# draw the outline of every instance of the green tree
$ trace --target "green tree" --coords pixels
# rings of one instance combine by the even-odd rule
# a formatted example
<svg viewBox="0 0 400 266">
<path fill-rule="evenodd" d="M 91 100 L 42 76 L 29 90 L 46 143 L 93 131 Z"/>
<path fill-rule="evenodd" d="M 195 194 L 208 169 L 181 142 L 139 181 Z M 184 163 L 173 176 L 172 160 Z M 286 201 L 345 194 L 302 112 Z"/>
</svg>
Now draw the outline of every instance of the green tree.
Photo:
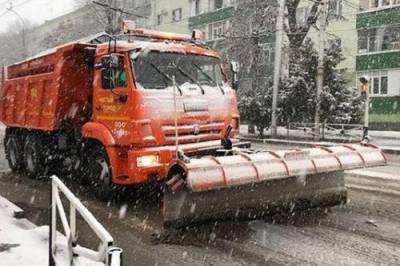
<svg viewBox="0 0 400 266">
<path fill-rule="evenodd" d="M 280 92 L 280 116 L 282 122 L 294 121 L 299 122 L 312 122 L 314 118 L 316 101 L 316 79 L 318 59 L 318 55 L 311 40 L 306 38 L 303 45 L 290 55 L 289 77 L 282 82 Z M 321 94 L 321 120 L 332 123 L 345 123 L 358 122 L 360 118 L 361 102 L 355 89 L 347 87 L 347 81 L 344 76 L 346 69 L 338 69 L 338 64 L 344 60 L 341 48 L 333 42 L 326 51 L 326 55 L 324 59 L 324 75 L 323 90 Z"/>
<path fill-rule="evenodd" d="M 239 91 L 239 107 L 242 119 L 256 126 L 259 132 L 260 137 L 262 137 L 265 129 L 269 127 L 271 122 L 272 102 L 272 87 L 270 86 L 266 87 L 258 86 L 243 88 Z"/>
</svg>

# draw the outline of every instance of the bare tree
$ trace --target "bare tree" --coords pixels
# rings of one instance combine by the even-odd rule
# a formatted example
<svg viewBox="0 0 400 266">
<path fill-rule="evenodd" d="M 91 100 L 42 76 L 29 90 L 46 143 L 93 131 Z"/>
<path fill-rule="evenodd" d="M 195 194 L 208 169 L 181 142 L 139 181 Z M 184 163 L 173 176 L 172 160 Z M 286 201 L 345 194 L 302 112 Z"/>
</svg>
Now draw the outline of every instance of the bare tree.
<svg viewBox="0 0 400 266">
<path fill-rule="evenodd" d="M 121 30 L 121 24 L 124 19 L 129 19 L 134 20 L 139 18 L 142 19 L 147 19 L 147 14 L 141 14 L 134 8 L 135 0 L 131 1 L 125 0 L 95 0 L 91 1 L 87 0 L 76 0 L 78 4 L 87 4 L 92 11 L 98 22 L 104 26 L 104 31 L 110 34 L 118 34 Z"/>
<path fill-rule="evenodd" d="M 29 31 L 36 26 L 32 21 L 26 20 L 23 21 L 17 20 L 8 24 L 8 31 L 0 35 L 0 39 L 3 41 L 0 44 L 0 52 L 1 64 L 5 65 L 22 60 L 31 54 L 30 52 L 28 38 Z"/>
<path fill-rule="evenodd" d="M 298 23 L 296 14 L 300 4 L 302 0 L 286 0 L 285 4 L 287 9 L 288 14 L 287 21 L 288 19 L 288 24 L 286 29 L 287 35 L 289 42 L 290 48 L 297 48 L 301 46 L 311 27 L 315 25 L 318 19 L 319 14 L 320 6 L 322 2 L 321 0 L 312 0 L 314 1 L 306 0 L 312 4 L 305 23 L 301 24 Z"/>
<path fill-rule="evenodd" d="M 240 2 L 231 21 L 231 27 L 228 33 L 227 40 L 227 52 L 229 59 L 240 61 L 241 69 L 239 78 L 240 86 L 238 93 L 240 98 L 240 110 L 242 116 L 249 124 L 257 126 L 261 136 L 265 129 L 269 127 L 271 116 L 271 93 L 272 64 L 269 64 L 271 56 L 265 48 L 269 43 L 273 42 L 275 24 L 276 4 L 270 1 L 264 0 L 249 0 Z"/>
</svg>

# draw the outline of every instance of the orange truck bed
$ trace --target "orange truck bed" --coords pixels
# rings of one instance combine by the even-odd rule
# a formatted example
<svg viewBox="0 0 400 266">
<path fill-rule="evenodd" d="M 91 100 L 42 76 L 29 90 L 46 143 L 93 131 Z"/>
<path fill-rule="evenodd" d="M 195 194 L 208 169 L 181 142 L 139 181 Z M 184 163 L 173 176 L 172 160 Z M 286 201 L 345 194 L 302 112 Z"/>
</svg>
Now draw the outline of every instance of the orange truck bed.
<svg viewBox="0 0 400 266">
<path fill-rule="evenodd" d="M 58 129 L 66 121 L 76 124 L 83 120 L 91 91 L 91 75 L 86 69 L 83 59 L 83 49 L 89 45 L 73 43 L 59 47 L 52 51 L 29 60 L 12 65 L 2 70 L 2 76 L 0 86 L 0 110 L 1 120 L 7 127 L 16 127 L 46 130 L 50 131 Z"/>
</svg>

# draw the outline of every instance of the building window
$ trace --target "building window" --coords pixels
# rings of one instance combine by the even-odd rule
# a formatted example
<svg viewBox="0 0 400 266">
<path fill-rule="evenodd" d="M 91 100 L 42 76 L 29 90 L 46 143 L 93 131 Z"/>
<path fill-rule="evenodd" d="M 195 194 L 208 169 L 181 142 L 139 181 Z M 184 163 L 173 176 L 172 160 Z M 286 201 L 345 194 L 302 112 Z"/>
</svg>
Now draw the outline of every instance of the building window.
<svg viewBox="0 0 400 266">
<path fill-rule="evenodd" d="M 162 14 L 158 14 L 160 15 L 157 15 L 157 25 L 161 25 L 163 22 L 163 18 Z"/>
<path fill-rule="evenodd" d="M 200 0 L 195 0 L 194 3 L 194 11 L 195 15 L 198 15 L 200 12 Z"/>
<path fill-rule="evenodd" d="M 330 1 L 329 2 L 328 15 L 328 19 L 338 19 L 342 18 L 342 6 L 343 8 L 342 0 L 332 0 Z"/>
<path fill-rule="evenodd" d="M 380 85 L 380 94 L 385 95 L 389 94 L 388 93 L 388 77 L 386 76 L 381 76 Z"/>
<path fill-rule="evenodd" d="M 192 16 L 196 16 L 200 14 L 200 0 L 190 0 L 190 15 Z"/>
<path fill-rule="evenodd" d="M 369 0 L 369 7 L 373 9 L 375 8 L 384 7 L 392 6 L 400 4 L 400 1 L 398 0 Z"/>
<path fill-rule="evenodd" d="M 301 7 L 296 10 L 296 18 L 298 26 L 301 27 L 305 26 L 306 23 L 308 18 L 309 12 L 309 8 L 307 7 Z"/>
<path fill-rule="evenodd" d="M 359 54 L 371 52 L 376 52 L 374 51 L 380 50 L 377 46 L 378 42 L 377 41 L 377 29 L 375 28 L 373 29 L 362 30 L 358 32 L 359 39 L 358 37 L 358 52 Z"/>
<path fill-rule="evenodd" d="M 223 23 L 217 23 L 212 26 L 213 30 L 213 38 L 214 40 L 219 39 L 225 37 L 223 36 L 224 34 L 224 30 Z"/>
<path fill-rule="evenodd" d="M 223 0 L 214 0 L 214 10 L 219 9 L 223 7 Z"/>
<path fill-rule="evenodd" d="M 379 94 L 380 88 L 379 89 L 380 85 L 380 81 L 379 72 L 377 73 L 375 72 L 373 77 L 372 78 L 373 81 L 371 85 L 372 85 L 372 88 L 371 89 L 373 94 Z"/>
<path fill-rule="evenodd" d="M 225 23 L 227 22 L 216 22 L 218 23 L 209 24 L 208 27 L 208 33 L 207 40 L 216 40 L 224 38 L 225 30 Z"/>
<path fill-rule="evenodd" d="M 358 32 L 358 51 L 361 55 L 363 53 L 383 51 L 400 50 L 400 25 L 395 26 L 391 26 L 379 28 L 370 29 L 366 30 L 362 30 Z"/>
<path fill-rule="evenodd" d="M 213 29 L 213 39 L 216 39 L 223 38 L 223 34 L 224 34 L 223 30 L 223 26 L 221 25 L 217 25 L 219 26 L 214 26 Z"/>
<path fill-rule="evenodd" d="M 179 9 L 174 9 L 172 12 L 172 21 L 180 21 L 182 18 L 182 8 L 177 8 Z"/>
<path fill-rule="evenodd" d="M 396 50 L 400 49 L 400 26 L 389 26 L 384 29 L 382 45 L 381 50 L 385 51 L 388 50 Z"/>
</svg>

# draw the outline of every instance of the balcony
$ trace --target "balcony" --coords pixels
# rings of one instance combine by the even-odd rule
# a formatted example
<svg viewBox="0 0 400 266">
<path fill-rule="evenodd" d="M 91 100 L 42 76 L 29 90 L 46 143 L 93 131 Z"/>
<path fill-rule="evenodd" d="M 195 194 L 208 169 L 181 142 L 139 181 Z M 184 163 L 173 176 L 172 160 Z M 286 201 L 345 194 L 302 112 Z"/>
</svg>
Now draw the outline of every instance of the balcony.
<svg viewBox="0 0 400 266">
<path fill-rule="evenodd" d="M 227 8 L 223 8 L 213 11 L 194 16 L 189 18 L 189 27 L 191 28 L 195 28 L 201 25 L 212 23 L 225 20 L 228 19 L 234 15 L 235 8 L 233 7 L 225 7 Z"/>
<path fill-rule="evenodd" d="M 400 49 L 395 51 L 391 51 L 371 53 L 369 54 L 357 55 L 356 60 L 356 71 L 374 70 L 387 69 L 400 68 Z"/>
<path fill-rule="evenodd" d="M 396 6 L 392 7 L 377 9 L 368 10 L 364 12 L 357 14 L 356 23 L 356 28 L 357 30 L 365 28 L 371 28 L 386 25 L 400 24 L 400 6 Z"/>
</svg>

